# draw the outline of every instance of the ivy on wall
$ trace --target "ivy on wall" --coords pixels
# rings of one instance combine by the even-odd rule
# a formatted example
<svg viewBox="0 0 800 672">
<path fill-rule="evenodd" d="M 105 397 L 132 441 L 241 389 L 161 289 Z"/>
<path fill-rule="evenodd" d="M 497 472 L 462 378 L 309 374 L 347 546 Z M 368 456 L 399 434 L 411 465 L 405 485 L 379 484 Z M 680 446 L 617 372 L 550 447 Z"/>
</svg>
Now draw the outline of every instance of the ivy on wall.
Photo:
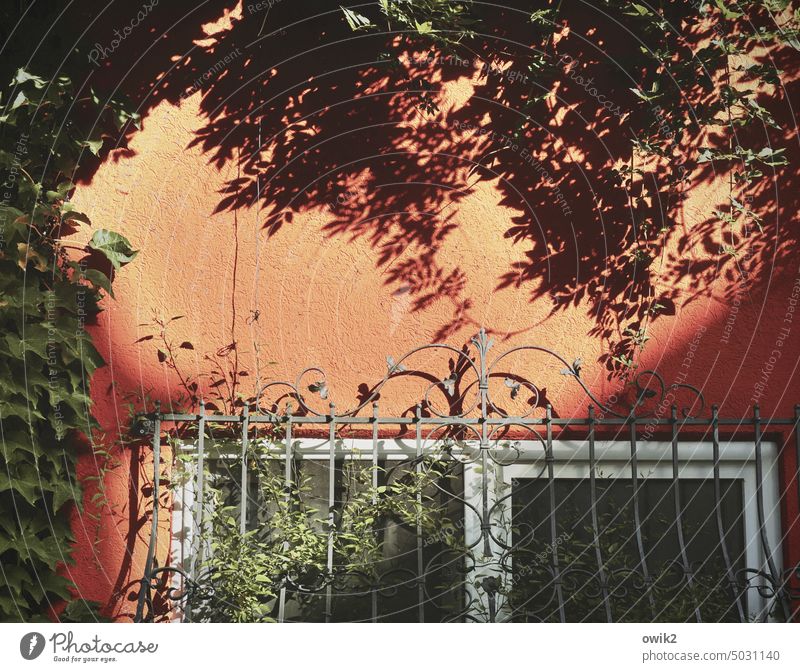
<svg viewBox="0 0 800 672">
<path fill-rule="evenodd" d="M 72 537 L 69 514 L 72 505 L 82 506 L 81 488 L 76 479 L 76 448 L 81 436 L 92 438 L 97 426 L 90 412 L 89 384 L 93 372 L 104 363 L 86 330 L 100 310 L 99 302 L 111 289 L 113 273 L 137 254 L 123 236 L 104 229 L 96 230 L 87 247 L 71 251 L 60 240 L 80 226 L 91 225 L 88 217 L 75 209 L 69 198 L 75 186 L 71 181 L 84 158 L 99 154 L 108 126 L 120 129 L 137 119 L 117 101 L 103 101 L 91 92 L 79 101 L 69 76 L 61 75 L 47 81 L 21 68 L 0 92 L 0 376 L 0 621 L 40 621 L 63 600 L 70 602 L 61 620 L 78 619 L 87 606 L 82 600 L 71 602 L 70 583 L 58 570 L 68 562 Z"/>
</svg>

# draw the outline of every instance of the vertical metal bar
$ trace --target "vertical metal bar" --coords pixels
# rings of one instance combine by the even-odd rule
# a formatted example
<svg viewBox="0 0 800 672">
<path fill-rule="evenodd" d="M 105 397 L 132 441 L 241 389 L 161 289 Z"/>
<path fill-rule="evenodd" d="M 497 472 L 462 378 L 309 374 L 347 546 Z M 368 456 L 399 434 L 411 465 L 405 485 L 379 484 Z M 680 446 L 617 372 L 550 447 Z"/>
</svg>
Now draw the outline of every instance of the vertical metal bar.
<svg viewBox="0 0 800 672">
<path fill-rule="evenodd" d="M 203 529 L 204 523 L 204 487 L 205 483 L 204 474 L 205 448 L 204 442 L 205 436 L 205 404 L 201 401 L 200 408 L 200 414 L 198 418 L 198 449 L 196 483 L 195 502 L 193 518 L 193 529 L 194 533 L 193 544 L 193 559 L 191 573 L 191 579 L 197 580 L 202 560 Z"/>
<path fill-rule="evenodd" d="M 328 487 L 329 511 L 328 518 L 329 528 L 328 535 L 327 558 L 328 582 L 326 589 L 325 623 L 329 623 L 332 616 L 332 590 L 334 555 L 335 513 L 335 441 L 336 437 L 335 432 L 336 423 L 335 414 L 335 404 L 331 402 L 329 414 L 329 480 Z"/>
<path fill-rule="evenodd" d="M 671 431 L 672 484 L 675 513 L 675 522 L 682 567 L 688 590 L 695 605 L 694 613 L 697 622 L 702 622 L 702 617 L 694 591 L 693 573 L 688 558 L 682 526 L 682 505 L 680 493 L 678 441 L 677 408 L 674 403 L 671 407 L 670 423 Z"/>
<path fill-rule="evenodd" d="M 482 428 L 483 435 L 480 442 L 481 472 L 481 532 L 483 539 L 483 553 L 486 558 L 492 556 L 492 549 L 490 535 L 491 528 L 489 494 L 489 470 L 490 466 L 488 458 L 488 448 L 487 427 L 484 421 Z"/>
<path fill-rule="evenodd" d="M 422 494 L 418 493 L 417 497 L 418 509 L 418 516 L 416 529 L 417 545 L 416 551 L 417 567 L 417 599 L 418 619 L 420 623 L 424 623 L 425 619 L 425 586 L 423 544 L 422 526 L 419 517 L 422 507 Z M 415 470 L 418 474 L 422 474 L 422 467 L 421 460 L 423 452 L 422 445 L 421 404 L 418 403 L 415 408 L 415 440 L 417 461 L 416 462 Z"/>
<path fill-rule="evenodd" d="M 151 519 L 151 530 L 142 583 L 138 597 L 136 616 L 135 620 L 140 623 L 144 617 L 145 603 L 149 609 L 153 607 L 149 603 L 151 588 L 151 573 L 153 569 L 157 542 L 158 529 L 160 474 L 160 427 L 161 421 L 160 404 L 157 400 L 154 418 L 153 451 L 153 507 Z M 148 618 L 152 618 L 152 613 L 148 613 Z"/>
<path fill-rule="evenodd" d="M 480 564 L 485 567 L 490 561 L 499 566 L 499 553 L 493 547 L 491 539 L 492 521 L 490 517 L 491 508 L 490 503 L 489 470 L 491 466 L 489 460 L 489 428 L 488 424 L 489 406 L 488 396 L 489 382 L 489 374 L 487 356 L 491 343 L 486 334 L 482 327 L 476 340 L 479 362 L 479 376 L 478 385 L 480 397 L 480 436 L 481 502 L 480 524 L 484 558 Z M 499 587 L 499 577 L 492 572 L 480 582 L 485 592 L 485 600 L 482 605 L 486 608 L 489 622 L 496 622 L 496 594 Z M 492 483 L 496 485 L 497 475 L 493 472 Z M 465 595 L 470 598 L 470 590 Z"/>
<path fill-rule="evenodd" d="M 552 557 L 554 582 L 558 604 L 559 619 L 561 623 L 566 622 L 566 616 L 558 553 L 557 532 L 556 503 L 554 468 L 554 460 L 552 430 L 552 408 L 549 402 L 546 406 L 546 459 L 548 474 L 548 483 L 550 506 L 549 518 L 550 528 L 551 553 Z"/>
<path fill-rule="evenodd" d="M 593 536 L 593 540 L 598 568 L 598 576 L 600 581 L 603 603 L 607 622 L 613 622 L 613 617 L 609 597 L 607 578 L 604 566 L 599 536 L 599 526 L 597 508 L 596 471 L 595 428 L 595 411 L 593 405 L 589 405 L 588 410 L 589 429 L 588 434 L 590 471 L 589 469 L 590 485 L 591 513 Z"/>
<path fill-rule="evenodd" d="M 204 521 L 204 467 L 205 453 L 204 449 L 205 417 L 205 409 L 204 402 L 200 401 L 200 413 L 198 417 L 198 439 L 197 470 L 195 481 L 195 498 L 192 516 L 192 526 L 191 561 L 190 576 L 193 581 L 197 581 L 202 564 L 203 535 Z M 186 621 L 191 621 L 192 611 L 191 601 L 186 601 L 185 615 Z"/>
<path fill-rule="evenodd" d="M 783 577 L 778 571 L 773 557 L 766 530 L 763 491 L 762 431 L 759 406 L 755 403 L 753 418 L 755 437 L 756 481 L 756 492 L 759 533 L 763 551 L 774 587 L 778 594 L 778 599 L 783 610 L 783 617 L 787 619 L 791 612 L 788 600 L 783 585 Z"/>
<path fill-rule="evenodd" d="M 374 507 L 378 502 L 378 450 L 379 428 L 378 420 L 379 406 L 378 402 L 373 402 L 373 418 L 372 435 L 372 482 L 373 494 L 372 501 Z M 377 622 L 378 616 L 378 587 L 374 579 L 371 588 L 371 618 L 372 622 Z M 376 534 L 375 529 L 372 534 Z"/>
<path fill-rule="evenodd" d="M 639 501 L 638 461 L 637 448 L 636 418 L 631 411 L 629 418 L 630 441 L 632 488 L 632 499 L 634 518 L 635 536 L 645 588 L 654 618 L 657 616 L 655 602 L 652 590 L 652 580 L 648 569 L 642 534 Z"/>
<path fill-rule="evenodd" d="M 712 404 L 712 432 L 713 454 L 713 472 L 715 507 L 715 514 L 721 550 L 725 567 L 726 577 L 736 604 L 739 622 L 745 622 L 745 611 L 742 604 L 733 569 L 725 536 L 725 530 L 722 515 L 722 498 L 720 478 L 720 455 L 718 407 Z"/>
<path fill-rule="evenodd" d="M 244 535 L 246 531 L 248 496 L 248 469 L 247 458 L 248 440 L 249 418 L 249 410 L 246 404 L 243 410 L 242 421 L 241 478 L 241 500 L 240 523 L 240 534 Z"/>
<path fill-rule="evenodd" d="M 284 470 L 285 499 L 287 508 L 291 506 L 292 470 L 293 455 L 292 446 L 292 412 L 291 405 L 287 404 L 286 415 L 285 421 L 286 425 L 285 439 Z M 285 619 L 286 592 L 286 586 L 282 585 L 279 595 L 278 616 L 278 622 L 283 623 Z M 289 544 L 288 540 L 283 543 L 284 551 L 288 550 Z"/>
</svg>

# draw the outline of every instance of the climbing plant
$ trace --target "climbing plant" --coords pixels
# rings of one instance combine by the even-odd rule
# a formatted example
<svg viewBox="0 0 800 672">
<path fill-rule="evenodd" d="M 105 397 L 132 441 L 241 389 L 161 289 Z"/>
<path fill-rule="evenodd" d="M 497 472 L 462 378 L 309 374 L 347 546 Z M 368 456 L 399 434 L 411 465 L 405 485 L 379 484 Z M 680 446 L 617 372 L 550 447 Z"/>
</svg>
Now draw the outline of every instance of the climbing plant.
<svg viewBox="0 0 800 672">
<path fill-rule="evenodd" d="M 368 586 L 379 586 L 391 593 L 385 578 L 403 557 L 393 557 L 387 550 L 388 531 L 395 525 L 404 526 L 426 538 L 433 538 L 456 553 L 465 551 L 454 535 L 441 532 L 454 529 L 436 483 L 450 475 L 453 465 L 433 458 L 419 459 L 387 469 L 354 460 L 342 465 L 342 498 L 329 512 L 320 509 L 311 476 L 295 463 L 288 486 L 282 471 L 284 448 L 275 442 L 253 441 L 245 458 L 257 483 L 252 501 L 258 505 L 255 521 L 243 535 L 239 531 L 240 487 L 231 474 L 241 469 L 236 463 L 212 470 L 206 465 L 207 490 L 204 505 L 207 515 L 204 539 L 206 555 L 199 564 L 199 580 L 192 619 L 219 622 L 273 621 L 277 618 L 279 593 L 284 588 L 298 619 L 317 620 L 320 616 L 327 586 L 335 586 L 338 617 L 347 611 L 349 621 L 363 616 L 363 606 L 356 597 Z M 333 562 L 328 564 L 329 543 Z"/>
<path fill-rule="evenodd" d="M 86 246 L 70 248 L 62 239 L 78 227 L 91 225 L 90 219 L 70 202 L 75 177 L 85 159 L 97 157 L 110 129 L 118 131 L 137 120 L 118 100 L 104 100 L 91 90 L 79 96 L 69 76 L 61 74 L 49 80 L 20 68 L 0 93 L 0 333 L 0 621 L 30 621 L 51 618 L 62 601 L 72 601 L 71 584 L 59 569 L 70 560 L 72 536 L 69 514 L 71 506 L 82 507 L 82 491 L 76 477 L 76 448 L 82 435 L 93 445 L 97 426 L 91 414 L 89 386 L 93 372 L 104 363 L 85 327 L 100 313 L 100 301 L 112 292 L 112 274 L 137 255 L 126 238 L 108 229 L 97 228 Z M 61 617 L 65 620 L 87 613 L 85 602 L 70 602 Z M 105 455 L 104 446 L 96 446 L 99 455 Z"/>
</svg>

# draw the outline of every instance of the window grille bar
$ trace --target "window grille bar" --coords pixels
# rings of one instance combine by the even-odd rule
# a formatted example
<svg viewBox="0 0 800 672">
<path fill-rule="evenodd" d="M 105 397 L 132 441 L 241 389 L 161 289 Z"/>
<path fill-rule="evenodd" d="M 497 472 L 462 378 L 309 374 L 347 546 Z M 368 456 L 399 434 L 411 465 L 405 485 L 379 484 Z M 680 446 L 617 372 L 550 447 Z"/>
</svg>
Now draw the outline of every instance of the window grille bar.
<svg viewBox="0 0 800 672">
<path fill-rule="evenodd" d="M 628 418 L 630 442 L 630 458 L 633 515 L 634 519 L 634 535 L 639 556 L 644 588 L 654 617 L 658 616 L 656 609 L 654 596 L 652 590 L 652 578 L 649 572 L 642 534 L 639 495 L 640 484 L 638 470 L 637 433 L 636 427 L 638 419 L 631 413 Z"/>
<path fill-rule="evenodd" d="M 336 437 L 336 426 L 335 405 L 332 401 L 329 406 L 330 410 L 329 421 L 329 462 L 328 497 L 329 509 L 328 520 L 327 563 L 328 577 L 326 589 L 325 623 L 330 623 L 332 616 L 332 602 L 334 554 L 335 514 L 335 487 L 336 453 L 335 447 Z"/>
<path fill-rule="evenodd" d="M 194 535 L 193 544 L 191 578 L 196 581 L 202 564 L 202 535 L 204 524 L 204 487 L 205 481 L 204 476 L 205 444 L 205 409 L 204 402 L 201 402 L 201 413 L 198 419 L 198 449 L 195 499 L 193 517 L 193 529 Z"/>
<path fill-rule="evenodd" d="M 143 618 L 152 619 L 152 605 L 150 598 L 158 533 L 159 513 L 160 466 L 161 440 L 160 435 L 161 431 L 160 404 L 157 400 L 153 431 L 153 504 L 151 518 L 151 527 L 149 545 L 145 563 L 144 575 L 138 598 L 136 620 L 140 622 Z M 149 611 L 145 617 L 145 607 Z"/>
<path fill-rule="evenodd" d="M 287 416 L 285 424 L 285 439 L 284 472 L 285 498 L 287 509 L 292 506 L 293 466 L 292 432 L 291 407 L 287 406 Z M 279 595 L 278 614 L 278 622 L 283 623 L 286 617 L 286 608 L 287 588 L 284 582 L 280 589 Z M 283 543 L 284 552 L 289 549 L 289 541 L 287 540 Z"/>
<path fill-rule="evenodd" d="M 600 542 L 597 506 L 595 429 L 595 412 L 594 405 L 589 405 L 588 413 L 589 428 L 588 432 L 589 452 L 589 468 L 591 512 L 593 540 L 598 568 L 598 578 L 600 582 L 601 593 L 607 622 L 614 622 L 609 597 L 607 576 L 605 570 Z"/>
<path fill-rule="evenodd" d="M 556 499 L 555 484 L 552 422 L 552 408 L 549 402 L 546 406 L 546 458 L 548 477 L 548 484 L 550 509 L 549 514 L 550 538 L 554 584 L 558 605 L 559 622 L 566 622 L 566 616 L 559 560 L 557 534 Z"/>
<path fill-rule="evenodd" d="M 778 571 L 772 553 L 767 534 L 764 505 L 763 488 L 762 432 L 759 405 L 755 404 L 753 410 L 753 421 L 755 437 L 756 496 L 759 533 L 763 551 L 774 590 L 778 591 L 779 602 L 785 617 L 791 613 L 788 601 L 783 586 L 782 577 Z"/>
<path fill-rule="evenodd" d="M 204 467 L 205 452 L 204 448 L 205 430 L 205 403 L 201 401 L 200 408 L 201 412 L 198 418 L 198 438 L 197 471 L 195 481 L 195 499 L 192 514 L 191 528 L 192 532 L 190 579 L 197 583 L 202 564 L 204 517 Z M 191 622 L 192 612 L 192 602 L 188 601 L 185 607 L 185 616 L 187 621 Z M 186 589 L 185 582 L 182 577 L 182 589 Z"/>
<path fill-rule="evenodd" d="M 735 602 L 739 622 L 745 622 L 745 612 L 742 602 L 740 593 L 732 566 L 725 534 L 725 528 L 722 516 L 722 498 L 720 478 L 720 452 L 718 407 L 713 404 L 711 408 L 712 416 L 713 473 L 714 488 L 715 514 L 721 550 L 725 567 L 726 576 L 730 590 Z"/>
<path fill-rule="evenodd" d="M 378 459 L 379 453 L 379 448 L 378 444 L 379 436 L 379 424 L 376 422 L 379 414 L 379 406 L 378 402 L 374 402 L 372 408 L 373 429 L 372 436 L 372 485 L 373 491 L 372 502 L 375 506 L 378 501 L 378 495 L 377 490 L 379 483 L 379 478 L 378 469 L 379 463 Z M 371 581 L 371 618 L 372 622 L 377 622 L 378 618 L 378 587 L 376 579 L 374 577 Z M 376 530 L 377 534 L 383 535 L 383 530 Z M 373 525 L 373 531 L 375 526 Z"/>
<path fill-rule="evenodd" d="M 249 423 L 248 408 L 245 404 L 241 420 L 242 424 L 241 481 L 241 499 L 240 522 L 240 534 L 244 535 L 246 531 L 247 517 L 247 509 L 249 493 L 248 484 L 248 458 L 247 454 L 248 444 L 248 435 Z"/>
<path fill-rule="evenodd" d="M 418 618 L 420 623 L 424 623 L 425 619 L 425 582 L 423 548 L 423 533 L 421 521 L 418 517 L 416 529 L 417 595 Z M 415 431 L 416 461 L 415 470 L 417 474 L 422 474 L 422 457 L 423 453 L 422 438 L 422 426 L 419 420 L 421 417 L 421 404 L 417 404 L 415 408 Z M 417 494 L 418 514 L 422 511 L 422 492 Z"/>
<path fill-rule="evenodd" d="M 483 553 L 486 558 L 490 557 L 492 553 L 490 534 L 491 525 L 490 514 L 489 489 L 489 477 L 488 442 L 483 437 L 480 442 L 481 488 L 481 536 L 483 540 Z"/>
<path fill-rule="evenodd" d="M 671 432 L 672 483 L 672 487 L 675 511 L 675 524 L 680 553 L 681 565 L 687 588 L 690 593 L 692 601 L 695 606 L 694 613 L 697 622 L 702 622 L 702 616 L 694 589 L 694 579 L 692 569 L 688 557 L 683 530 L 683 509 L 680 492 L 679 469 L 678 440 L 677 406 L 673 404 L 670 410 Z"/>
</svg>

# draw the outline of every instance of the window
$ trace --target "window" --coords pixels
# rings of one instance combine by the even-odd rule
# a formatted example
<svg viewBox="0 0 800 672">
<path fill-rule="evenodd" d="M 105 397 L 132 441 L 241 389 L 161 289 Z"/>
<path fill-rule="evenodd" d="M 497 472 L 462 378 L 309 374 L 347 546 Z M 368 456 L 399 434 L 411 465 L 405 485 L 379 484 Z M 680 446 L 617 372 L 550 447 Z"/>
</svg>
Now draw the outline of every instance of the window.
<svg viewBox="0 0 800 672">
<path fill-rule="evenodd" d="M 767 620 L 775 602 L 756 588 L 764 583 L 752 570 L 769 570 L 764 540 L 776 559 L 780 554 L 776 445 L 762 443 L 764 526 L 760 526 L 756 503 L 757 477 L 753 443 L 731 442 L 721 444 L 718 480 L 714 480 L 713 444 L 705 441 L 681 441 L 677 455 L 678 480 L 673 480 L 672 448 L 670 442 L 637 442 L 635 484 L 632 475 L 630 444 L 624 441 L 596 441 L 593 471 L 587 441 L 553 441 L 552 462 L 545 460 L 544 444 L 537 441 L 508 441 L 490 450 L 485 469 L 477 442 L 440 441 L 418 444 L 413 440 L 336 439 L 333 452 L 327 439 L 292 439 L 291 479 L 305 482 L 305 504 L 325 514 L 331 504 L 337 511 L 360 487 L 351 475 L 360 469 L 381 486 L 420 468 L 414 460 L 421 454 L 437 456 L 446 465 L 444 479 L 430 493 L 449 529 L 423 533 L 411 521 L 389 517 L 378 526 L 382 555 L 374 574 L 346 573 L 329 587 L 291 586 L 268 606 L 268 615 L 285 620 L 386 621 L 488 620 L 529 621 Z M 174 495 L 172 562 L 195 579 L 205 557 L 213 553 L 203 526 L 196 498 L 198 486 L 197 445 L 183 445 L 183 477 Z M 241 511 L 241 446 L 233 440 L 206 449 L 204 488 L 223 488 L 219 503 Z M 247 475 L 247 530 L 268 530 L 273 509 L 258 498 L 258 470 L 251 467 Z M 278 477 L 285 473 L 285 444 L 277 443 L 262 449 L 268 469 Z M 479 518 L 486 512 L 492 525 L 485 536 Z M 175 573 L 173 587 L 183 589 L 184 577 Z M 458 538 L 458 549 L 447 543 L 448 532 Z M 325 538 L 324 525 L 315 531 Z"/>
<path fill-rule="evenodd" d="M 498 610 L 501 620 L 615 620 L 758 620 L 769 617 L 767 611 L 775 605 L 756 589 L 766 583 L 747 569 L 770 570 L 757 514 L 757 476 L 753 443 L 733 442 L 721 445 L 718 483 L 720 498 L 718 525 L 714 477 L 713 446 L 710 442 L 683 442 L 678 445 L 677 511 L 671 449 L 669 442 L 637 443 L 636 500 L 629 447 L 625 442 L 596 442 L 594 516 L 593 520 L 589 450 L 585 442 L 554 442 L 552 491 L 540 444 L 520 444 L 520 457 L 512 464 L 496 467 L 494 486 L 501 497 L 510 492 L 494 514 L 506 533 L 494 551 L 504 558 L 499 574 L 503 584 L 511 586 Z M 780 526 L 776 445 L 763 443 L 765 521 L 763 530 L 774 560 L 780 557 Z M 554 557 L 558 558 L 558 573 L 554 573 Z M 646 577 L 654 588 L 646 590 Z M 480 476 L 468 474 L 468 482 Z"/>
</svg>

